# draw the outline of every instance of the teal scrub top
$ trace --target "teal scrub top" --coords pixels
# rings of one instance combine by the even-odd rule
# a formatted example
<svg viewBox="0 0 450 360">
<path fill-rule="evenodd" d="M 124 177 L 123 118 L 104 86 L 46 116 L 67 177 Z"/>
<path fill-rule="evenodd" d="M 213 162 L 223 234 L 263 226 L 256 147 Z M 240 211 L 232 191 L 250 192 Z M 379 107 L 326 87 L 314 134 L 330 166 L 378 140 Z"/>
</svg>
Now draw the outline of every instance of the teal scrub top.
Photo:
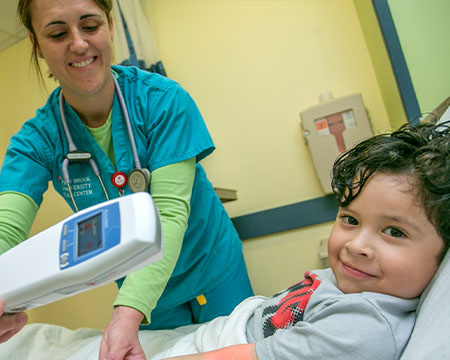
<svg viewBox="0 0 450 360">
<path fill-rule="evenodd" d="M 197 106 L 187 92 L 176 82 L 160 75 L 140 70 L 134 67 L 113 66 L 127 107 L 141 165 L 152 171 L 161 167 L 196 157 L 196 172 L 191 199 L 191 211 L 180 255 L 172 275 L 156 307 L 159 312 L 191 300 L 201 293 L 210 291 L 224 280 L 234 270 L 242 256 L 242 244 L 234 227 L 199 162 L 214 150 L 214 145 Z M 36 116 L 25 123 L 20 131 L 12 137 L 0 173 L 0 191 L 17 191 L 30 196 L 39 206 L 51 180 L 56 191 L 74 208 L 67 187 L 62 176 L 62 163 L 68 151 L 67 141 L 60 118 L 58 102 L 60 87 L 53 91 L 45 105 L 37 111 Z M 78 149 L 90 152 L 98 167 L 110 199 L 119 196 L 118 189 L 111 184 L 111 176 L 116 170 L 129 174 L 135 167 L 129 136 L 118 99 L 115 94 L 112 113 L 112 130 L 116 169 L 108 157 L 96 142 L 73 109 L 65 102 L 64 109 L 70 133 Z M 69 168 L 72 192 L 79 210 L 107 200 L 99 181 L 88 164 L 71 164 Z M 130 193 L 129 187 L 125 186 L 125 195 Z"/>
</svg>

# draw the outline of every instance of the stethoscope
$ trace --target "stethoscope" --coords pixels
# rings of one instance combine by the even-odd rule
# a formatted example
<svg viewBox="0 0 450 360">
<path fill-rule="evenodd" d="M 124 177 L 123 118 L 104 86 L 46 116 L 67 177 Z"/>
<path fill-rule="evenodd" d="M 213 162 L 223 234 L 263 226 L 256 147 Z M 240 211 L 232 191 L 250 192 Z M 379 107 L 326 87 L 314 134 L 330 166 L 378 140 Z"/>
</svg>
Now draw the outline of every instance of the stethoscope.
<svg viewBox="0 0 450 360">
<path fill-rule="evenodd" d="M 145 191 L 150 181 L 151 175 L 149 170 L 141 167 L 140 161 L 138 155 L 134 136 L 132 131 L 131 124 L 128 113 L 122 93 L 118 83 L 114 75 L 112 75 L 116 93 L 118 97 L 122 112 L 127 126 L 128 134 L 134 158 L 135 167 L 128 176 L 122 172 L 118 171 L 113 174 L 111 178 L 113 185 L 119 189 L 119 194 L 123 196 L 123 187 L 128 183 L 130 190 L 133 192 Z M 107 200 L 110 200 L 103 182 L 97 165 L 92 157 L 91 153 L 82 150 L 78 150 L 72 138 L 68 128 L 63 106 L 64 98 L 61 90 L 59 98 L 59 108 L 61 120 L 68 143 L 69 151 L 66 155 L 62 165 L 62 172 L 64 180 L 68 188 L 69 194 L 76 211 L 78 210 L 72 191 L 70 183 L 70 178 L 68 168 L 70 164 L 79 163 L 89 163 L 94 173 L 97 177 L 101 185 Z"/>
</svg>

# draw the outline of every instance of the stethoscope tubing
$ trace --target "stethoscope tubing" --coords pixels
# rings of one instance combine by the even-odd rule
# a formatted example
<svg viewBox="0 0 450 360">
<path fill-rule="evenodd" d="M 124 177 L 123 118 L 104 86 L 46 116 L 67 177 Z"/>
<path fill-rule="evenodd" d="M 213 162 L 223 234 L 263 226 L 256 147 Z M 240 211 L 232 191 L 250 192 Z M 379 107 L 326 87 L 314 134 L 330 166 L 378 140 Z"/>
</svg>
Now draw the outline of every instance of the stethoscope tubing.
<svg viewBox="0 0 450 360">
<path fill-rule="evenodd" d="M 133 154 L 133 157 L 135 162 L 135 166 L 137 169 L 141 169 L 141 166 L 137 151 L 137 149 L 133 132 L 132 133 L 131 123 L 126 105 L 120 88 L 117 80 L 113 74 L 113 79 L 116 91 L 118 98 L 120 104 L 127 128 L 130 142 Z"/>
<path fill-rule="evenodd" d="M 131 147 L 136 168 L 141 170 L 141 166 L 137 151 L 135 140 L 131 127 L 131 123 L 121 89 L 114 75 L 112 75 L 115 89 L 123 115 L 125 119 Z M 68 142 L 69 154 L 78 151 L 78 149 L 73 140 L 68 127 L 63 106 L 64 100 L 63 94 L 61 89 L 59 97 L 59 108 L 62 125 Z M 78 210 L 70 185 L 70 177 L 68 169 L 70 163 L 67 154 L 62 164 L 62 172 L 65 183 L 66 182 L 71 200 L 77 212 Z M 109 200 L 109 197 L 103 182 L 101 178 L 99 169 L 91 154 L 86 152 L 90 156 L 88 161 L 94 173 L 97 177 L 101 185 L 107 200 Z"/>
</svg>

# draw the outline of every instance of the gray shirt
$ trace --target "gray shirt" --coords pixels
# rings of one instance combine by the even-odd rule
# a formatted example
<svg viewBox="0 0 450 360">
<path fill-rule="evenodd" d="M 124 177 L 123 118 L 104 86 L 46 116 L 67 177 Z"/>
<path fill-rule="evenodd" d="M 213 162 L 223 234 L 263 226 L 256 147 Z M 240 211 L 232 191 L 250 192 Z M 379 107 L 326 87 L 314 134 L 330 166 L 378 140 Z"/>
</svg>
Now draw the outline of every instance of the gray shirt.
<svg viewBox="0 0 450 360">
<path fill-rule="evenodd" d="M 415 311 L 418 299 L 403 299 L 387 295 L 370 292 L 344 294 L 337 288 L 336 281 L 331 269 L 310 271 L 313 278 L 308 286 L 304 286 L 300 283 L 265 300 L 249 320 L 247 327 L 247 338 L 250 343 L 256 342 L 256 351 L 259 360 L 308 359 L 339 359 L 390 360 L 399 359 L 412 331 L 415 320 Z"/>
</svg>

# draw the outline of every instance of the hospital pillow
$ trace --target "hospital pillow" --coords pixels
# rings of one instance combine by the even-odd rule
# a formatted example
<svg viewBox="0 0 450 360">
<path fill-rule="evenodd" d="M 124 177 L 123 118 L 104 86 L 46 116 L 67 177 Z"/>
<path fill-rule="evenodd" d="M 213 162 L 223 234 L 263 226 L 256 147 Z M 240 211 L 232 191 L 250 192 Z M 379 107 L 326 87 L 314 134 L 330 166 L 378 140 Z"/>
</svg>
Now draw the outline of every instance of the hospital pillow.
<svg viewBox="0 0 450 360">
<path fill-rule="evenodd" d="M 432 281 L 422 295 L 419 303 L 416 323 L 412 335 L 404 352 L 400 360 L 420 360 L 429 359 L 438 360 L 443 359 L 447 360 L 450 359 L 450 348 L 448 344 L 450 329 L 450 253 L 448 251 Z"/>
</svg>

